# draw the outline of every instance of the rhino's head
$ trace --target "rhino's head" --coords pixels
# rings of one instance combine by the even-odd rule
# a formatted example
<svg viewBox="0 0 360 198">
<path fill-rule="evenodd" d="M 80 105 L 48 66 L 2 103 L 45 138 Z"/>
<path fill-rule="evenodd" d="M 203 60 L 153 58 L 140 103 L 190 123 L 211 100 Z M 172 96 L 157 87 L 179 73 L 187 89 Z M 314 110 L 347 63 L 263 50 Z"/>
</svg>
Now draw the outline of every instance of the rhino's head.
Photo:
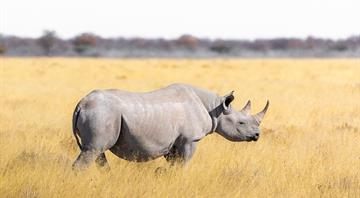
<svg viewBox="0 0 360 198">
<path fill-rule="evenodd" d="M 259 126 L 267 110 L 269 105 L 269 101 L 267 101 L 265 108 L 260 112 L 254 115 L 250 115 L 251 104 L 250 99 L 247 103 L 243 109 L 239 111 L 233 109 L 230 104 L 234 99 L 233 92 L 223 97 L 222 103 L 219 107 L 221 112 L 217 118 L 217 126 L 215 130 L 216 132 L 231 141 L 257 141 L 259 137 L 260 133 Z"/>
</svg>

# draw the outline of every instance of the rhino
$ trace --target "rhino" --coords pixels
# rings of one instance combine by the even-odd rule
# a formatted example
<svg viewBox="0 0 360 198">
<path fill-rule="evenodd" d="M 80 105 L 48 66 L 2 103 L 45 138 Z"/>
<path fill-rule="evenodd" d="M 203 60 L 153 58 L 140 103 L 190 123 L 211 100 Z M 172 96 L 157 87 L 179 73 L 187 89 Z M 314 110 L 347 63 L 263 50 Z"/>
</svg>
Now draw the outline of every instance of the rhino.
<svg viewBox="0 0 360 198">
<path fill-rule="evenodd" d="M 143 162 L 155 159 L 163 156 L 170 163 L 178 162 L 185 165 L 193 156 L 198 142 L 206 136 L 215 132 L 231 141 L 257 141 L 260 134 L 259 126 L 269 106 L 269 100 L 262 111 L 254 115 L 250 115 L 251 104 L 250 99 L 240 111 L 233 109 L 231 104 L 234 99 L 233 91 L 223 97 L 201 88 L 185 84 L 173 84 L 163 88 L 149 92 L 141 93 L 131 92 L 113 89 L 93 91 L 79 101 L 74 111 L 72 123 L 74 136 L 81 151 L 73 165 L 73 169 L 84 169 L 94 162 L 101 167 L 108 167 L 108 163 L 104 152 L 108 150 L 120 158 L 131 161 Z"/>
</svg>

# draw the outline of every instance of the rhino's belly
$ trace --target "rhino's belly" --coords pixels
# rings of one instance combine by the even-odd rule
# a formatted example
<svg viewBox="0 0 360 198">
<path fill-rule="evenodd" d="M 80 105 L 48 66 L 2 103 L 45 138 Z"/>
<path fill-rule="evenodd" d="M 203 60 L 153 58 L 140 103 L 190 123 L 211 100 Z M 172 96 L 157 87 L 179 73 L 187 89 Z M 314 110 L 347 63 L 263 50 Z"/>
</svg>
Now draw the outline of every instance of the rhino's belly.
<svg viewBox="0 0 360 198">
<path fill-rule="evenodd" d="M 121 158 L 133 161 L 137 161 L 141 162 L 151 160 L 163 156 L 168 153 L 179 135 L 179 122 L 175 122 L 172 114 L 168 111 L 163 111 L 158 105 L 150 106 L 145 106 L 142 108 L 136 108 L 137 106 L 133 107 L 131 111 L 127 109 L 122 112 L 122 119 L 123 121 L 119 137 L 116 143 L 110 150 L 116 155 Z M 177 112 L 175 108 L 173 112 Z"/>
<path fill-rule="evenodd" d="M 110 151 L 120 158 L 131 161 L 142 162 L 152 160 L 165 155 L 169 152 L 171 147 L 172 147 L 173 143 L 170 143 L 167 145 L 162 146 L 158 145 L 153 145 L 150 147 L 143 146 L 141 145 L 137 145 L 134 143 L 130 144 L 124 141 L 120 141 L 111 148 L 110 147 Z"/>
</svg>

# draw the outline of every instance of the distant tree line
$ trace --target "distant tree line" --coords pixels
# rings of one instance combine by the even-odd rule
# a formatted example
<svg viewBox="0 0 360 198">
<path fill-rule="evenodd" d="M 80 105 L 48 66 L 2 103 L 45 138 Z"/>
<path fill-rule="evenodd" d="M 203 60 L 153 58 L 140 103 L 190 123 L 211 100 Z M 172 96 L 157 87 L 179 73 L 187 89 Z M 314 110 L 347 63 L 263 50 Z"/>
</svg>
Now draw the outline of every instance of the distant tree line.
<svg viewBox="0 0 360 198">
<path fill-rule="evenodd" d="M 70 39 L 62 39 L 57 36 L 56 32 L 52 31 L 44 31 L 43 35 L 38 38 L 23 38 L 14 36 L 0 35 L 0 54 L 7 56 L 80 56 L 103 57 L 182 57 L 196 58 L 217 57 L 360 57 L 360 35 L 352 36 L 345 39 L 336 40 L 308 37 L 306 39 L 292 38 L 259 39 L 251 40 L 229 40 L 217 39 L 213 40 L 200 38 L 195 37 L 191 35 L 183 35 L 176 39 L 164 39 L 160 38 L 156 39 L 132 38 L 103 38 L 97 35 L 90 33 L 83 33 Z"/>
</svg>

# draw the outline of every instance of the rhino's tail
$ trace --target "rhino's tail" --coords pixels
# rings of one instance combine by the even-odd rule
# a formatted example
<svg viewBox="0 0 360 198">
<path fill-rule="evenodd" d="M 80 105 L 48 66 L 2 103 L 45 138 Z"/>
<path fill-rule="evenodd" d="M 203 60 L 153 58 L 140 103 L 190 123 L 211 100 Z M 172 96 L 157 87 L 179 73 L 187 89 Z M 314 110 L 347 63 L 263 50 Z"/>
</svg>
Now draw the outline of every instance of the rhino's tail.
<svg viewBox="0 0 360 198">
<path fill-rule="evenodd" d="M 77 134 L 78 131 L 79 133 L 79 129 L 77 128 L 77 124 L 78 118 L 80 114 L 80 110 L 81 110 L 79 105 L 78 103 L 74 111 L 73 116 L 72 125 L 73 133 L 75 137 L 77 143 L 80 149 L 81 150 L 82 150 L 82 146 L 79 140 L 79 138 Z"/>
</svg>

